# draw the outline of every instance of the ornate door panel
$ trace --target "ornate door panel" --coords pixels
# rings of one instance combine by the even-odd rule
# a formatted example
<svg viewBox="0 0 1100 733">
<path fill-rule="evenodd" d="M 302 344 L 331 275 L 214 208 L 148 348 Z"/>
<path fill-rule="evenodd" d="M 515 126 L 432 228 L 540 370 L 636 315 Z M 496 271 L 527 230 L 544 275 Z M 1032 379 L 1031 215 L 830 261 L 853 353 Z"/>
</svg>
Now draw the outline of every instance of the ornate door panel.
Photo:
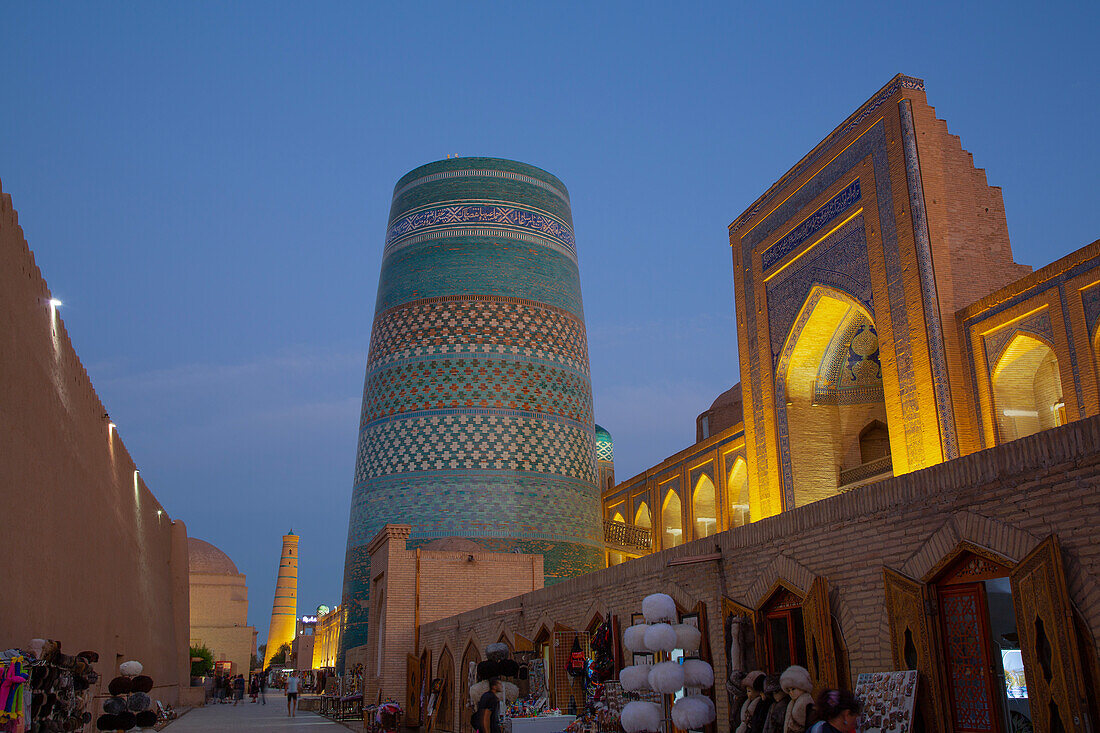
<svg viewBox="0 0 1100 733">
<path fill-rule="evenodd" d="M 921 673 L 918 700 L 926 731 L 930 733 L 946 730 L 942 686 L 937 665 L 937 645 L 930 611 L 932 607 L 927 586 L 900 573 L 883 567 L 886 607 L 889 626 L 894 670 L 916 669 Z"/>
<path fill-rule="evenodd" d="M 1091 729 L 1085 719 L 1085 687 L 1079 661 L 1059 542 L 1056 535 L 1051 535 L 1017 565 L 1010 577 L 1024 665 L 1031 714 L 1037 731 L 1083 731 Z"/>
<path fill-rule="evenodd" d="M 408 654 L 406 668 L 407 687 L 406 692 L 406 704 L 405 708 L 408 712 L 404 723 L 409 726 L 419 726 L 419 717 L 420 709 L 419 705 L 420 683 L 420 662 L 414 654 Z"/>
<path fill-rule="evenodd" d="M 819 576 L 814 579 L 807 595 L 802 603 L 806 649 L 807 667 L 815 686 L 815 693 L 827 688 L 835 688 L 839 686 L 832 621 L 827 580 Z"/>
<path fill-rule="evenodd" d="M 993 733 L 1000 730 L 998 708 L 994 695 L 989 633 L 984 586 L 978 582 L 940 587 L 939 598 L 944 644 L 944 654 L 953 728 L 958 733 Z"/>
</svg>

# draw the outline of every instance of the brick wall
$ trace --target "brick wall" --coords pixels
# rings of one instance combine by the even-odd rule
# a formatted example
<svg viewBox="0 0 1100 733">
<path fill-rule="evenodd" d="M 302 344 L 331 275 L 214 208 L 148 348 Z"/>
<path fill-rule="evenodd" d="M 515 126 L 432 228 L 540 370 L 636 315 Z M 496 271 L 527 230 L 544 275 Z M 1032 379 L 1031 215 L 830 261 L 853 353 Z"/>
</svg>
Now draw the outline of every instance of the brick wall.
<svg viewBox="0 0 1100 733">
<path fill-rule="evenodd" d="M 727 674 L 721 618 L 721 596 L 755 608 L 780 579 L 805 594 L 815 576 L 827 577 L 831 591 L 830 605 L 849 655 L 851 675 L 892 668 L 882 577 L 884 565 L 918 579 L 964 539 L 1017 562 L 1051 532 L 1060 536 L 1070 594 L 1087 621 L 1095 642 L 1100 628 L 1100 547 L 1094 540 L 1094 523 L 1100 506 L 1100 417 L 1093 417 L 939 465 L 872 484 L 711 537 L 422 626 L 420 647 L 431 649 L 434 661 L 445 647 L 458 659 L 471 640 L 481 649 L 502 632 L 532 637 L 559 624 L 583 631 L 596 614 L 617 614 L 626 623 L 649 592 L 668 592 L 685 610 L 705 602 L 709 623 L 708 633 L 718 680 Z M 717 552 L 723 560 L 672 566 L 669 561 Z M 726 695 L 718 693 L 719 722 L 728 720 Z"/>
<path fill-rule="evenodd" d="M 0 647 L 25 647 L 34 636 L 61 640 L 63 651 L 97 650 L 101 658 L 98 668 L 102 693 L 115 673 L 116 660 L 139 659 L 157 684 L 157 697 L 177 705 L 180 684 L 188 685 L 188 558 L 186 529 L 180 520 L 173 521 L 144 483 L 117 430 L 109 430 L 106 412 L 69 340 L 61 315 L 49 306 L 51 293 L 30 252 L 8 194 L 0 192 L 0 451 L 0 492 L 6 499 L 0 518 L 0 534 L 26 550 L 4 565 L 4 599 L 0 606 Z"/>
<path fill-rule="evenodd" d="M 385 525 L 368 546 L 372 572 L 369 616 L 370 630 L 363 654 L 365 674 L 364 687 L 370 700 L 376 698 L 380 686 L 384 697 L 405 700 L 406 655 L 415 649 L 416 623 L 431 623 L 486 604 L 510 598 L 544 586 L 543 558 L 539 555 L 485 552 L 473 549 L 450 551 L 407 548 L 411 525 Z"/>
</svg>

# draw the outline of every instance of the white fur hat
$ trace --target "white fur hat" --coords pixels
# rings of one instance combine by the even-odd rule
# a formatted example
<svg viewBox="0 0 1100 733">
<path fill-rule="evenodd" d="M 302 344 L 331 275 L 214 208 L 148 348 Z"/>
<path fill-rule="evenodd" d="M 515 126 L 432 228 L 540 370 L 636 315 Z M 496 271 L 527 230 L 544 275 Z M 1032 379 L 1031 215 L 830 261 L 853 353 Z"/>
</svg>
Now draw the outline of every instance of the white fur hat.
<svg viewBox="0 0 1100 733">
<path fill-rule="evenodd" d="M 714 680 L 714 674 L 712 666 L 705 661 L 698 659 L 687 659 L 682 663 L 684 678 L 684 685 L 688 687 L 709 688 L 713 686 Z"/>
<path fill-rule="evenodd" d="M 630 652 L 643 652 L 650 651 L 645 645 L 644 638 L 647 625 L 643 624 L 631 626 L 624 630 L 623 635 L 623 644 Z"/>
<path fill-rule="evenodd" d="M 680 663 L 672 661 L 667 661 L 654 665 L 649 674 L 649 685 L 652 689 L 665 694 L 675 693 L 684 687 L 684 673 Z"/>
<path fill-rule="evenodd" d="M 646 664 L 624 667 L 619 674 L 619 680 L 624 691 L 642 691 L 650 689 L 648 679 L 652 665 Z"/>
<path fill-rule="evenodd" d="M 671 625 L 664 623 L 657 623 L 646 627 L 644 638 L 646 648 L 651 651 L 659 651 L 670 652 L 676 648 L 676 634 Z"/>
<path fill-rule="evenodd" d="M 130 661 L 124 662 L 119 666 L 119 670 L 122 675 L 130 677 L 141 674 L 143 667 L 139 661 Z"/>
<path fill-rule="evenodd" d="M 659 733 L 662 717 L 662 709 L 658 704 L 650 702 L 633 701 L 626 704 L 622 711 L 620 721 L 626 733 Z"/>
<path fill-rule="evenodd" d="M 661 593 L 657 593 L 650 595 L 643 599 L 642 608 L 643 615 L 648 623 L 669 622 L 676 620 L 677 615 L 675 603 L 671 596 Z"/>
<path fill-rule="evenodd" d="M 676 701 L 673 706 L 671 715 L 674 725 L 682 730 L 699 729 L 713 722 L 716 718 L 716 712 L 714 703 L 709 697 L 701 695 L 687 695 Z"/>
<path fill-rule="evenodd" d="M 676 648 L 682 649 L 686 653 L 695 653 L 700 649 L 701 641 L 701 634 L 700 630 L 690 625 L 681 623 L 673 625 L 677 638 L 677 643 Z"/>
<path fill-rule="evenodd" d="M 780 677 L 780 685 L 784 692 L 794 697 L 792 690 L 799 690 L 805 692 L 813 692 L 813 684 L 808 672 L 804 667 L 796 665 L 792 665 L 783 672 Z"/>
</svg>

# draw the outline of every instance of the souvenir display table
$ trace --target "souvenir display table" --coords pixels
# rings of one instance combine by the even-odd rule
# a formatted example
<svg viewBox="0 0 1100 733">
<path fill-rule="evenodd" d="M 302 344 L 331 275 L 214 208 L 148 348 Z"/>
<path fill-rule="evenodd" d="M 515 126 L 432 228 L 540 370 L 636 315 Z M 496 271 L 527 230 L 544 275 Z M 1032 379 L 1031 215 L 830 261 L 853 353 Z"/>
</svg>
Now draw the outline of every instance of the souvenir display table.
<svg viewBox="0 0 1100 733">
<path fill-rule="evenodd" d="M 511 719 L 512 733 L 562 733 L 577 717 L 572 715 L 552 715 L 544 716 Z"/>
</svg>

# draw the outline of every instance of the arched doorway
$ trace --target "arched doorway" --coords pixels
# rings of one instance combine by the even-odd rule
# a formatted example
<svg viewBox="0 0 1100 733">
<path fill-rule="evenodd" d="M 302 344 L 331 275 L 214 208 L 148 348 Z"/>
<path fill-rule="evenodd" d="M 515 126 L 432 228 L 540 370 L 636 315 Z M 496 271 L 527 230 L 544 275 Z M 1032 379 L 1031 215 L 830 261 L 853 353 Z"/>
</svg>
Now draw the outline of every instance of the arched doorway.
<svg viewBox="0 0 1100 733">
<path fill-rule="evenodd" d="M 749 495 L 747 464 L 743 458 L 738 457 L 735 461 L 728 477 L 727 488 L 729 499 L 729 524 L 731 528 L 747 524 L 751 521 Z"/>
<path fill-rule="evenodd" d="M 635 526 L 642 527 L 648 529 L 652 529 L 652 522 L 650 510 L 646 502 L 642 501 L 639 505 L 635 513 L 634 522 Z"/>
<path fill-rule="evenodd" d="M 704 538 L 715 534 L 718 528 L 716 492 L 715 485 L 708 475 L 702 474 L 699 478 L 692 494 L 693 539 Z"/>
<path fill-rule="evenodd" d="M 999 443 L 1011 441 L 1065 423 L 1065 412 L 1058 361 L 1050 345 L 1033 335 L 1020 332 L 1014 336 L 997 361 L 992 377 L 996 426 Z"/>
<path fill-rule="evenodd" d="M 466 705 L 471 704 L 469 692 L 470 688 L 472 682 L 476 682 L 476 664 L 481 661 L 479 650 L 472 640 L 467 645 L 458 673 L 461 679 L 461 695 L 459 703 L 459 709 L 464 709 Z"/>
<path fill-rule="evenodd" d="M 818 286 L 813 289 L 788 336 L 777 365 L 776 396 L 781 452 L 787 460 L 782 461 L 785 509 L 832 496 L 839 491 L 893 474 L 890 460 L 864 461 L 861 433 L 869 424 L 880 423 L 885 430 L 885 445 L 889 444 L 888 422 L 885 405 L 877 334 L 870 311 L 862 304 L 839 290 Z"/>
<path fill-rule="evenodd" d="M 933 578 L 936 594 L 950 720 L 955 730 L 997 733 L 1017 730 L 1015 720 L 1031 720 L 1010 577 L 1011 567 L 991 556 L 963 550 Z"/>
<path fill-rule="evenodd" d="M 433 729 L 457 733 L 458 729 L 456 725 L 454 700 L 455 696 L 455 673 L 453 659 L 449 650 L 444 648 L 439 660 L 437 677 L 442 683 L 439 700 L 434 718 Z"/>
<path fill-rule="evenodd" d="M 661 513 L 662 535 L 662 548 L 673 547 L 683 543 L 684 539 L 683 534 L 682 506 L 679 495 L 675 490 L 671 489 L 666 492 L 662 505 Z"/>
</svg>

